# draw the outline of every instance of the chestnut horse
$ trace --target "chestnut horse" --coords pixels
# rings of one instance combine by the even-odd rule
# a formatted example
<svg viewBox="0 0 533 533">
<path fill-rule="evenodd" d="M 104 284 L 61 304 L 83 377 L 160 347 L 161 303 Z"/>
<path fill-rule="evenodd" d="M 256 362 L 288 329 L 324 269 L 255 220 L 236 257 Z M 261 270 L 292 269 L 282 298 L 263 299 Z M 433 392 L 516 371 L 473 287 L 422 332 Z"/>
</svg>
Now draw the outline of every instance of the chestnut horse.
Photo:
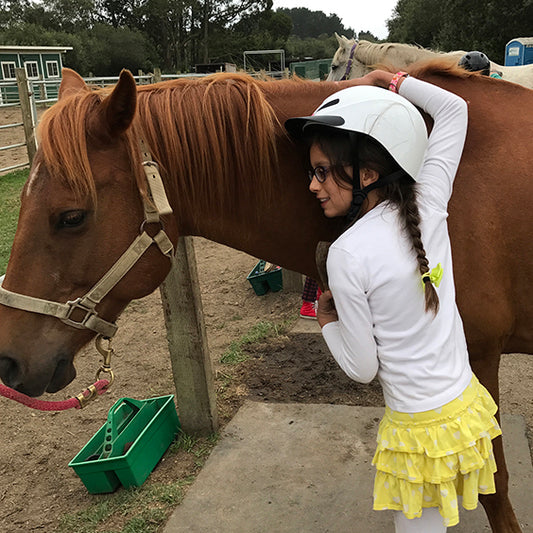
<svg viewBox="0 0 533 533">
<path fill-rule="evenodd" d="M 318 241 L 331 241 L 339 234 L 338 222 L 325 219 L 316 200 L 307 191 L 306 148 L 288 138 L 282 126 L 286 118 L 310 114 L 325 97 L 353 82 L 257 81 L 242 75 L 221 74 L 198 80 L 181 80 L 136 88 L 132 75 L 124 71 L 113 90 L 90 91 L 78 74 L 65 69 L 58 102 L 44 115 L 40 129 L 41 143 L 23 191 L 19 223 L 3 285 L 0 312 L 0 376 L 6 384 L 32 395 L 61 390 L 75 377 L 74 354 L 96 334 L 92 329 L 79 329 L 86 318 L 68 318 L 65 323 L 47 314 L 84 294 L 101 279 L 141 232 L 148 239 L 132 267 L 113 288 L 107 287 L 92 303 L 107 328 L 131 300 L 149 294 L 163 281 L 170 269 L 168 250 L 157 237 L 163 232 L 175 244 L 179 235 L 199 235 L 316 278 L 314 252 Z M 473 75 L 446 63 L 412 67 L 411 73 L 460 95 L 469 103 L 470 122 L 464 154 L 449 209 L 458 303 L 464 322 L 473 369 L 498 402 L 498 368 L 501 352 L 533 353 L 533 296 L 528 274 L 533 271 L 531 141 L 533 134 L 533 92 L 514 84 Z M 500 438 L 495 441 L 497 494 L 481 497 L 493 530 L 500 533 L 521 531 L 508 498 L 508 477 Z M 161 209 L 164 226 L 146 217 L 147 180 L 143 170 L 143 152 L 139 146 L 141 137 L 158 165 L 173 213 Z M 30 312 L 11 298 L 14 293 L 42 303 L 38 312 Z"/>
</svg>

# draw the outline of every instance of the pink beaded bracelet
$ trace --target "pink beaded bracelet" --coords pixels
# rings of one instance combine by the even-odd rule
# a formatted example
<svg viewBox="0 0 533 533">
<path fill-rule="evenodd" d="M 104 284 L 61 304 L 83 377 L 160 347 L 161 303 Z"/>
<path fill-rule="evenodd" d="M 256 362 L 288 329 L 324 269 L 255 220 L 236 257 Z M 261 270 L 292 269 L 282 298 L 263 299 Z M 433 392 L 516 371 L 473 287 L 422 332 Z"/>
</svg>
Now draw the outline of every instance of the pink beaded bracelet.
<svg viewBox="0 0 533 533">
<path fill-rule="evenodd" d="M 403 71 L 400 71 L 393 75 L 393 76 L 389 84 L 389 85 L 388 89 L 393 92 L 396 93 L 398 92 L 398 83 L 401 78 L 408 77 L 407 73 Z"/>
</svg>

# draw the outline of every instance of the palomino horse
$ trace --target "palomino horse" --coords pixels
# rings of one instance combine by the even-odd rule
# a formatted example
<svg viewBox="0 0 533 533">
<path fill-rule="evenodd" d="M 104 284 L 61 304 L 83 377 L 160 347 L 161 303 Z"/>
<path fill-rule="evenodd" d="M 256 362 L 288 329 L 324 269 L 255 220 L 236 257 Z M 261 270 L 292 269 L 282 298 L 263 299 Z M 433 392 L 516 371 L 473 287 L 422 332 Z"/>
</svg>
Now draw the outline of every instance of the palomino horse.
<svg viewBox="0 0 533 533">
<path fill-rule="evenodd" d="M 132 75 L 124 71 L 113 91 L 90 91 L 76 72 L 65 70 L 59 100 L 44 116 L 40 127 L 41 143 L 22 195 L 20 218 L 0 298 L 0 376 L 6 384 L 32 395 L 60 390 L 74 378 L 73 355 L 95 335 L 95 331 L 113 333 L 112 324 L 128 302 L 152 292 L 164 279 L 170 268 L 167 234 L 175 245 L 178 235 L 199 235 L 316 278 L 314 251 L 318 241 L 332 241 L 340 230 L 336 222 L 324 219 L 320 207 L 307 190 L 305 148 L 286 137 L 282 125 L 286 118 L 310 114 L 326 96 L 351 83 L 317 83 L 293 80 L 259 82 L 245 76 L 224 74 L 193 81 L 183 80 L 136 88 Z M 452 65 L 425 65 L 411 73 L 461 95 L 470 105 L 470 124 L 464 153 L 449 210 L 458 304 L 464 321 L 473 369 L 498 402 L 498 369 L 501 352 L 533 353 L 533 296 L 527 273 L 533 271 L 531 151 L 533 92 L 514 84 L 472 75 Z M 481 497 L 494 532 L 502 533 L 521 531 L 508 498 L 508 480 L 501 437 L 494 442 L 498 466 L 496 495 Z M 147 201 L 147 179 L 143 171 L 143 159 L 150 170 L 158 163 L 173 215 L 160 197 L 162 188 L 155 186 L 154 203 Z M 119 271 L 112 284 L 110 271 Z M 127 258 L 116 259 L 128 248 Z"/>
<path fill-rule="evenodd" d="M 335 33 L 339 46 L 333 58 L 330 72 L 327 81 L 336 81 L 361 77 L 374 69 L 376 65 L 383 64 L 393 65 L 404 70 L 408 65 L 420 61 L 426 61 L 438 58 L 443 59 L 454 59 L 457 63 L 466 51 L 437 52 L 412 45 L 400 43 L 373 43 L 363 40 L 348 39 Z M 503 66 L 491 61 L 491 70 L 501 72 L 505 80 L 520 84 L 533 90 L 533 65 L 513 66 Z"/>
</svg>

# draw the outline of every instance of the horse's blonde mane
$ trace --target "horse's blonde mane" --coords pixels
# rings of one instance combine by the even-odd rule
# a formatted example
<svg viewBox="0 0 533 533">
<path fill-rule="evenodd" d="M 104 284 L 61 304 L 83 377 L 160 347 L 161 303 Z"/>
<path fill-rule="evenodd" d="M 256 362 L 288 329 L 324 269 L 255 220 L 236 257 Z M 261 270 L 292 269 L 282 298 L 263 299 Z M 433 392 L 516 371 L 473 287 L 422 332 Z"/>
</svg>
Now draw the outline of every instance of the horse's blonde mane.
<svg viewBox="0 0 533 533">
<path fill-rule="evenodd" d="M 246 75 L 232 74 L 219 74 L 195 80 L 182 80 L 138 87 L 138 112 L 133 125 L 124 133 L 130 158 L 131 170 L 141 191 L 145 189 L 138 139 L 142 135 L 150 147 L 154 159 L 159 162 L 163 176 L 176 175 L 180 193 L 180 199 L 199 208 L 220 209 L 231 200 L 234 206 L 237 192 L 243 197 L 236 199 L 246 203 L 248 195 L 265 194 L 276 164 L 276 133 L 280 128 L 273 111 L 261 90 L 262 83 Z M 49 172 L 61 176 L 76 193 L 95 195 L 95 186 L 87 151 L 87 135 L 90 119 L 111 89 L 83 91 L 62 99 L 44 114 L 39 128 L 43 157 Z M 235 189 L 237 176 L 243 178 L 238 191 Z"/>
<path fill-rule="evenodd" d="M 412 45 L 400 43 L 372 43 L 361 39 L 356 49 L 356 58 L 367 66 L 384 62 L 385 57 L 387 57 L 387 62 L 396 62 L 396 57 L 401 57 L 404 62 L 412 63 L 424 58 L 430 57 L 434 52 Z"/>
<path fill-rule="evenodd" d="M 436 57 L 449 58 L 459 58 L 464 52 L 460 51 L 448 52 L 444 52 L 429 50 L 416 45 L 401 43 L 373 43 L 365 40 L 361 40 L 355 50 L 355 58 L 364 65 L 370 67 L 387 64 L 392 65 L 403 66 L 423 60 L 429 60 Z M 344 42 L 344 47 L 345 51 L 349 50 L 355 41 L 346 39 Z"/>
</svg>

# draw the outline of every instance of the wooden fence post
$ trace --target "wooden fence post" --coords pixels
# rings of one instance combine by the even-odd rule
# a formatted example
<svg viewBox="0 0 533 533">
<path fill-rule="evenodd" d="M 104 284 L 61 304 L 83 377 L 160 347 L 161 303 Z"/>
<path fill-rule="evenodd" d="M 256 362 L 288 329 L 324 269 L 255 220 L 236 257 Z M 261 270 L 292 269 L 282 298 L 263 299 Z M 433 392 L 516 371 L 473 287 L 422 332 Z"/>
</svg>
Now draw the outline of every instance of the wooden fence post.
<svg viewBox="0 0 533 533">
<path fill-rule="evenodd" d="M 153 78 L 154 83 L 157 83 L 162 81 L 162 76 L 161 69 L 158 67 L 154 67 Z"/>
<path fill-rule="evenodd" d="M 34 131 L 35 126 L 32 113 L 32 105 L 30 101 L 30 92 L 25 70 L 24 68 L 15 68 L 19 96 L 22 113 L 22 118 L 24 131 L 29 162 L 30 166 L 31 166 L 37 147 Z"/>
<path fill-rule="evenodd" d="M 162 299 L 171 361 L 177 398 L 179 417 L 183 429 L 186 433 L 205 436 L 218 430 L 218 421 L 213 374 L 207 341 L 192 237 L 179 237 L 175 263 L 165 281 L 160 288 Z"/>
<path fill-rule="evenodd" d="M 47 94 L 46 85 L 44 82 L 44 78 L 42 74 L 40 74 L 39 77 L 39 85 L 38 83 L 39 91 L 39 99 L 42 100 L 46 100 L 47 98 Z"/>
</svg>

